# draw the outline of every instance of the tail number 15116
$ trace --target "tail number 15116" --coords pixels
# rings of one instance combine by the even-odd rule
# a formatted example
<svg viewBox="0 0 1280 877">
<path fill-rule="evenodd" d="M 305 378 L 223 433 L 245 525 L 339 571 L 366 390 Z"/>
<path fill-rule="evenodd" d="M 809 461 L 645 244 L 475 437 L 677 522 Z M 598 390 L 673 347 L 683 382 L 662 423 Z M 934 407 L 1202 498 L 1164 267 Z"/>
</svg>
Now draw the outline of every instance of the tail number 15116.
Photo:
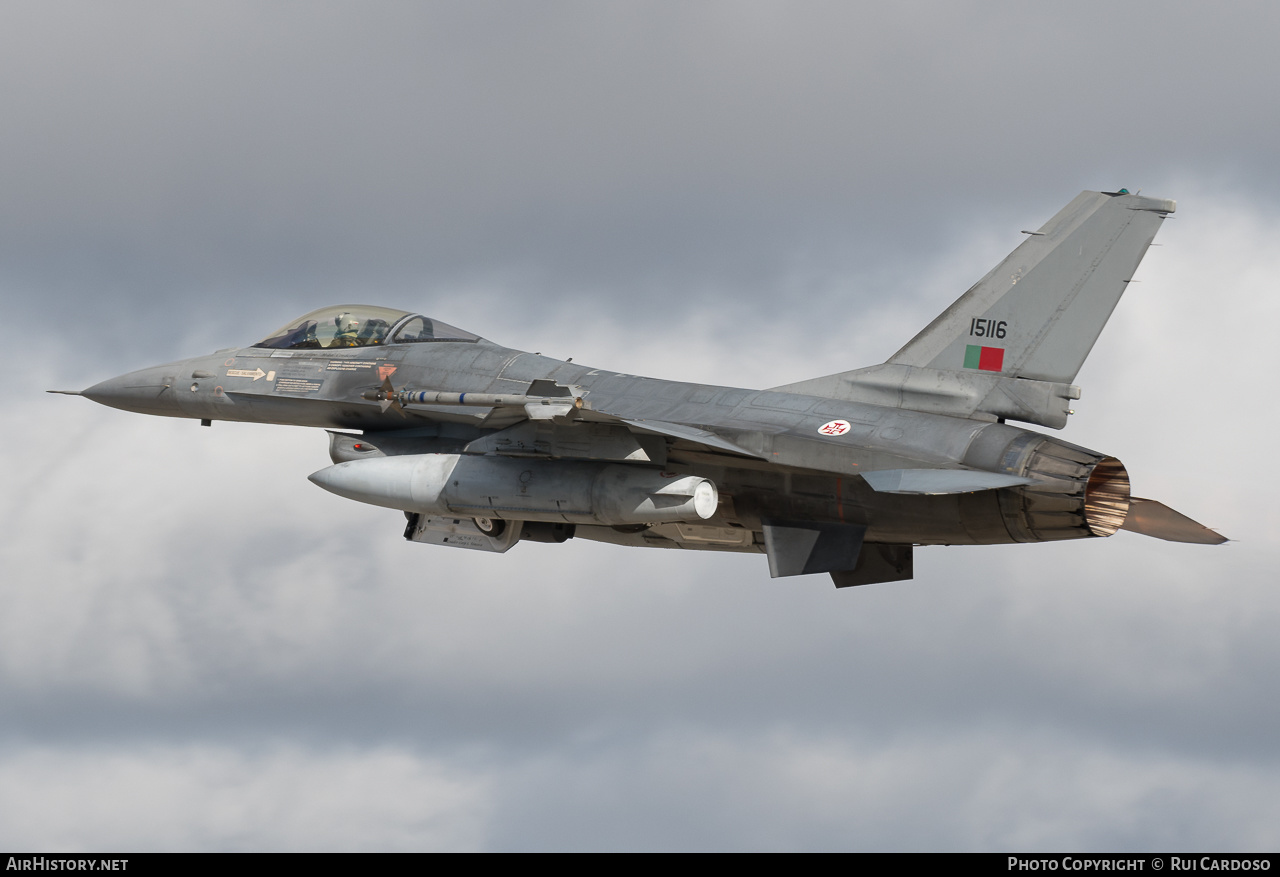
<svg viewBox="0 0 1280 877">
<path fill-rule="evenodd" d="M 971 321 L 970 336 L 1004 339 L 1006 336 L 1007 322 L 1003 320 L 998 321 L 984 318 L 973 318 Z"/>
</svg>

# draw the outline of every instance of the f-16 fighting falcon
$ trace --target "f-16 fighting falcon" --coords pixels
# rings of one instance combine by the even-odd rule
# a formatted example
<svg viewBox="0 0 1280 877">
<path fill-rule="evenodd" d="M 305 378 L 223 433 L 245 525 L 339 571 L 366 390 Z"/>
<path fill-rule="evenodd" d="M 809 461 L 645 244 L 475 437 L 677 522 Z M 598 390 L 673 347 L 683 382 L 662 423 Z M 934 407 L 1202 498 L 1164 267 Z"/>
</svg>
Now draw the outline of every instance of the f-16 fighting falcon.
<svg viewBox="0 0 1280 877">
<path fill-rule="evenodd" d="M 577 537 L 616 545 L 764 553 L 773 577 L 829 573 L 838 587 L 911 579 L 914 546 L 1030 542 L 1109 536 L 1122 529 L 1172 541 L 1217 544 L 1227 539 L 1158 502 L 1131 496 L 1128 472 L 1118 459 L 1010 422 L 1062 429 L 1081 390 L 1072 383 L 1174 202 L 1121 191 L 1081 193 L 885 363 L 764 390 L 668 381 L 611 372 L 508 348 L 417 312 L 361 305 L 329 307 L 301 316 L 249 346 L 127 373 L 77 393 L 104 405 L 150 415 L 327 427 L 333 464 L 309 476 L 315 484 L 342 497 L 405 512 L 407 541 L 502 553 L 521 541 L 562 542 Z"/>
</svg>

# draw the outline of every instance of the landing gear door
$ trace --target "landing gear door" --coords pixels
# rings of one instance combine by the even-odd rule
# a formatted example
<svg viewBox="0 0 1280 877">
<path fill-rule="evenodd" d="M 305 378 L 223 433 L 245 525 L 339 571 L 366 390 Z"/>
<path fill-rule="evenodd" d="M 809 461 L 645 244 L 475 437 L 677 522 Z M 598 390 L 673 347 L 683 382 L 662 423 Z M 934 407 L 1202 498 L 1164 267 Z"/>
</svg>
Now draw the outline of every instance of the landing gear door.
<svg viewBox="0 0 1280 877">
<path fill-rule="evenodd" d="M 439 517 L 411 513 L 405 531 L 405 540 L 422 543 L 501 553 L 505 552 L 519 540 L 522 527 L 521 522 L 496 519 L 483 519 L 479 522 L 470 518 Z"/>
</svg>

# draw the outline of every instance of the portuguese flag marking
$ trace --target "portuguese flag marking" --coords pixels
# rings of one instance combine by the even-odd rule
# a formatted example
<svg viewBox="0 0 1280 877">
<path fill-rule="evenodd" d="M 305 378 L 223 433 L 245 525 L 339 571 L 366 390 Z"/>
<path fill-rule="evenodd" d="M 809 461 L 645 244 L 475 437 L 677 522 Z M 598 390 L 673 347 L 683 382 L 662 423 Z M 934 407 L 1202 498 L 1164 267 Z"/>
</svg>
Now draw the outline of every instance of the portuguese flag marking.
<svg viewBox="0 0 1280 877">
<path fill-rule="evenodd" d="M 1005 349 L 975 345 L 967 345 L 964 362 L 965 368 L 999 372 L 1002 370 Z"/>
</svg>

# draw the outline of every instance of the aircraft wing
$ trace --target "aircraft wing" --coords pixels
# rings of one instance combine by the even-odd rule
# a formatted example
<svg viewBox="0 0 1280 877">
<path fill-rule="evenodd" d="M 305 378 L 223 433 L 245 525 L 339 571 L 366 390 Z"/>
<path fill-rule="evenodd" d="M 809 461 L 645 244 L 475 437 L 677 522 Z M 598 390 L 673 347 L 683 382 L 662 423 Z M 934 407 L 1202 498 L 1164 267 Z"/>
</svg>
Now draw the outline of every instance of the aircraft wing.
<svg viewBox="0 0 1280 877">
<path fill-rule="evenodd" d="M 617 418 L 619 422 L 634 430 L 656 434 L 687 441 L 717 450 L 758 459 L 768 459 L 765 455 L 748 450 L 712 432 L 695 427 L 681 424 L 654 420 L 636 420 Z"/>
</svg>

